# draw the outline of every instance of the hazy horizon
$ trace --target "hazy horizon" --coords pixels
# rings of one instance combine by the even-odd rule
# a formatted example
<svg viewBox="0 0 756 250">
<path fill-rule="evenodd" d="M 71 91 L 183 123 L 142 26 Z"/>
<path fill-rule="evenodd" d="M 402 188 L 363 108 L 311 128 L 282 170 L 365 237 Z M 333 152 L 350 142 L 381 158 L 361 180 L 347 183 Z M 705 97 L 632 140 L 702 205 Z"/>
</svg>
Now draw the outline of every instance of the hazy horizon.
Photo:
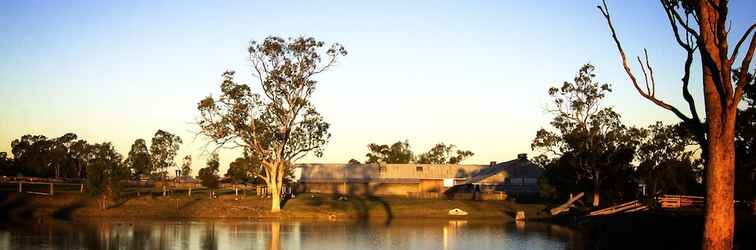
<svg viewBox="0 0 756 250">
<path fill-rule="evenodd" d="M 614 91 L 604 102 L 618 111 L 627 125 L 645 126 L 659 120 L 670 123 L 679 121 L 673 114 L 643 99 L 634 89 L 624 73 L 604 19 L 595 7 L 601 0 L 576 2 L 568 1 L 511 2 L 483 1 L 473 3 L 384 1 L 376 3 L 318 1 L 305 3 L 239 2 L 204 4 L 200 2 L 171 3 L 146 1 L 124 2 L 76 1 L 72 2 L 6 1 L 0 3 L 0 34 L 0 53 L 4 58 L 0 63 L 0 152 L 10 152 L 10 142 L 28 133 L 56 137 L 72 131 L 91 143 L 111 141 L 124 156 L 137 138 L 149 140 L 158 128 L 169 131 L 185 139 L 176 161 L 187 154 L 192 154 L 194 174 L 205 163 L 204 138 L 193 138 L 196 103 L 209 94 L 218 95 L 222 71 L 235 69 L 239 80 L 259 90 L 251 76 L 246 54 L 247 42 L 275 35 L 284 37 L 311 36 L 323 41 L 342 43 L 350 53 L 320 79 L 312 102 L 330 124 L 332 137 L 322 158 L 307 156 L 298 162 L 344 163 L 353 158 L 364 162 L 368 143 L 390 144 L 407 138 L 415 153 L 423 153 L 439 141 L 475 152 L 464 164 L 477 164 L 514 159 L 520 152 L 533 156 L 529 146 L 538 129 L 547 125 L 552 116 L 543 110 L 548 103 L 547 87 L 571 81 L 581 64 L 595 64 L 598 82 L 612 83 Z M 684 102 L 680 94 L 683 52 L 676 44 L 658 1 L 612 1 L 608 2 L 617 30 L 630 57 L 636 57 L 647 47 L 656 76 L 658 97 L 679 106 Z M 738 39 L 748 25 L 755 21 L 756 2 L 739 0 L 730 2 L 731 39 Z M 225 149 L 221 154 L 221 169 L 223 173 L 237 153 Z M 693 76 L 691 91 L 702 108 L 700 78 Z M 701 72 L 697 57 L 693 72 Z"/>
</svg>

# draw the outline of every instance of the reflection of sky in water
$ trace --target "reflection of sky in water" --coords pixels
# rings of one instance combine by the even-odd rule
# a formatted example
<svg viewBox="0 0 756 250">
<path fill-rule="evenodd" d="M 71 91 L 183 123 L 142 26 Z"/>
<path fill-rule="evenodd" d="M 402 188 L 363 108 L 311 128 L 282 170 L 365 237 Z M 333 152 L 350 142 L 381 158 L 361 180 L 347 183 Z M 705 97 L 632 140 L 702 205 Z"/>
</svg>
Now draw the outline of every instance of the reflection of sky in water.
<svg viewBox="0 0 756 250">
<path fill-rule="evenodd" d="M 114 221 L 83 223 L 53 222 L 40 222 L 29 225 L 0 225 L 0 249 L 206 249 L 287 249 L 291 250 L 308 249 L 513 249 L 554 249 L 579 248 L 579 239 L 574 231 L 560 226 L 532 223 L 522 225 L 467 221 L 415 220 L 395 220 L 389 225 L 381 223 L 307 222 L 201 221 Z"/>
</svg>

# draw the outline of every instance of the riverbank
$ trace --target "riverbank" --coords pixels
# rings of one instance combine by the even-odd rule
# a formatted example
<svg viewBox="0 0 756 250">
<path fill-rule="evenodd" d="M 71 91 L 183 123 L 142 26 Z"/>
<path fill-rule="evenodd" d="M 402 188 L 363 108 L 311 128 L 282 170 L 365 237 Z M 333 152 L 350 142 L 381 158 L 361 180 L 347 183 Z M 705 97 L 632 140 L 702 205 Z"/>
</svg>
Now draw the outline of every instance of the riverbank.
<svg viewBox="0 0 756 250">
<path fill-rule="evenodd" d="M 249 196 L 222 195 L 215 199 L 204 196 L 169 195 L 165 197 L 157 195 L 147 195 L 126 197 L 113 204 L 107 209 L 100 209 L 95 199 L 82 194 L 63 194 L 52 196 L 41 196 L 12 193 L 2 193 L 0 208 L 3 218 L 14 219 L 23 219 L 33 217 L 53 217 L 61 219 L 118 218 L 145 218 L 156 219 L 163 218 L 178 219 L 189 218 L 193 219 L 204 218 L 233 219 L 312 219 L 335 220 L 379 220 L 409 218 L 467 219 L 488 219 L 509 222 L 513 221 L 517 211 L 525 211 L 526 219 L 535 220 L 548 218 L 549 214 L 544 211 L 545 205 L 539 204 L 522 204 L 510 201 L 435 200 L 425 200 L 400 197 L 351 197 L 343 198 L 322 194 L 302 194 L 285 202 L 281 213 L 270 213 L 270 200 Z M 448 211 L 455 208 L 461 209 L 469 214 L 462 216 L 449 215 Z"/>
<path fill-rule="evenodd" d="M 661 210 L 638 213 L 593 217 L 579 221 L 577 227 L 581 232 L 586 245 L 594 249 L 695 249 L 700 248 L 703 234 L 703 210 Z M 736 215 L 734 249 L 756 249 L 756 217 L 748 211 L 739 211 Z"/>
</svg>

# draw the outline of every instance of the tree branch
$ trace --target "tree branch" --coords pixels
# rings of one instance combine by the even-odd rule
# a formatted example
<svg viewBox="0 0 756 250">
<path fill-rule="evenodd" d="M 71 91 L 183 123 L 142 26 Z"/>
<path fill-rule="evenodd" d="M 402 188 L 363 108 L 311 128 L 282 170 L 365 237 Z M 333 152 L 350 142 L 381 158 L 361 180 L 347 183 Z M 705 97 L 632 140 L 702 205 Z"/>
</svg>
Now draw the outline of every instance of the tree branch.
<svg viewBox="0 0 756 250">
<path fill-rule="evenodd" d="M 611 32 L 614 41 L 622 60 L 623 66 L 626 73 L 630 79 L 638 93 L 645 98 L 649 100 L 659 106 L 672 112 L 677 116 L 684 121 L 691 120 L 687 116 L 682 113 L 675 107 L 655 97 L 653 93 L 647 93 L 643 91 L 639 85 L 638 81 L 629 66 L 625 53 L 619 40 L 611 20 L 605 0 L 603 0 L 603 6 L 597 6 L 606 20 Z M 648 58 L 646 52 L 646 59 Z"/>
<path fill-rule="evenodd" d="M 751 81 L 748 75 L 750 64 L 753 57 L 754 51 L 756 48 L 756 35 L 752 36 L 750 44 L 747 52 L 741 63 L 741 65 L 738 71 L 738 80 L 736 88 L 734 95 L 733 104 L 738 103 L 741 99 L 743 95 L 745 86 Z M 735 112 L 737 105 L 731 105 L 731 112 Z M 752 25 L 749 33 L 754 26 Z"/>
<path fill-rule="evenodd" d="M 750 26 L 750 27 L 743 35 L 739 40 L 736 45 L 732 54 L 728 62 L 732 66 L 734 62 L 737 57 L 737 55 L 742 44 L 749 36 L 751 32 L 755 27 L 756 29 L 756 23 L 755 23 Z M 753 43 L 754 42 L 750 43 L 753 44 Z M 748 49 L 751 50 L 751 48 Z M 751 47 L 753 46 L 752 44 Z"/>
</svg>

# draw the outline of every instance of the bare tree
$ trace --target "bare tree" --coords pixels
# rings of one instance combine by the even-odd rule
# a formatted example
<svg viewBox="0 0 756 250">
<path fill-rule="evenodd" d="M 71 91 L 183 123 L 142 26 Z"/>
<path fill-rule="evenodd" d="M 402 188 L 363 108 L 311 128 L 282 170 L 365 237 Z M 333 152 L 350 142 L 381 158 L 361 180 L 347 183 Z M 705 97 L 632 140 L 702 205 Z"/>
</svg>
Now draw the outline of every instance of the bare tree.
<svg viewBox="0 0 756 250">
<path fill-rule="evenodd" d="M 619 53 L 625 70 L 637 91 L 645 98 L 659 106 L 672 112 L 683 121 L 685 125 L 693 131 L 704 152 L 705 162 L 706 200 L 703 249 L 732 249 L 734 233 L 734 166 L 735 162 L 734 131 L 738 105 L 742 98 L 745 86 L 753 80 L 753 73 L 749 72 L 756 42 L 751 33 L 756 26 L 756 23 L 752 24 L 737 42 L 731 53 L 728 46 L 728 37 L 730 29 L 727 19 L 728 11 L 728 0 L 660 0 L 678 45 L 686 51 L 682 84 L 683 97 L 687 102 L 690 115 L 686 115 L 677 108 L 656 97 L 654 73 L 649 60 L 647 52 L 644 48 L 644 59 L 638 56 L 637 60 L 643 74 L 644 89 L 631 68 L 611 20 L 606 2 L 601 6 L 597 6 L 606 20 Z M 694 101 L 688 89 L 693 58 L 696 51 L 700 56 L 701 60 L 706 120 L 704 125 L 697 114 Z M 739 64 L 736 63 L 740 48 L 749 37 L 751 37 L 747 50 Z"/>
<path fill-rule="evenodd" d="M 222 93 L 218 99 L 207 97 L 198 103 L 200 133 L 209 138 L 220 147 L 243 147 L 259 159 L 264 170 L 260 177 L 266 182 L 272 193 L 272 212 L 280 212 L 280 197 L 284 179 L 293 163 L 311 151 L 317 156 L 321 156 L 325 144 L 330 137 L 328 131 L 329 125 L 316 110 L 310 100 L 317 82 L 314 77 L 332 68 L 336 63 L 338 57 L 347 53 L 343 46 L 334 44 L 323 51 L 324 43 L 313 38 L 300 37 L 286 40 L 278 37 L 270 36 L 261 43 L 252 41 L 248 51 L 255 77 L 261 88 L 261 94 L 255 93 L 247 84 L 239 84 L 234 81 L 234 72 L 228 71 L 223 74 L 224 79 L 221 85 Z"/>
</svg>

